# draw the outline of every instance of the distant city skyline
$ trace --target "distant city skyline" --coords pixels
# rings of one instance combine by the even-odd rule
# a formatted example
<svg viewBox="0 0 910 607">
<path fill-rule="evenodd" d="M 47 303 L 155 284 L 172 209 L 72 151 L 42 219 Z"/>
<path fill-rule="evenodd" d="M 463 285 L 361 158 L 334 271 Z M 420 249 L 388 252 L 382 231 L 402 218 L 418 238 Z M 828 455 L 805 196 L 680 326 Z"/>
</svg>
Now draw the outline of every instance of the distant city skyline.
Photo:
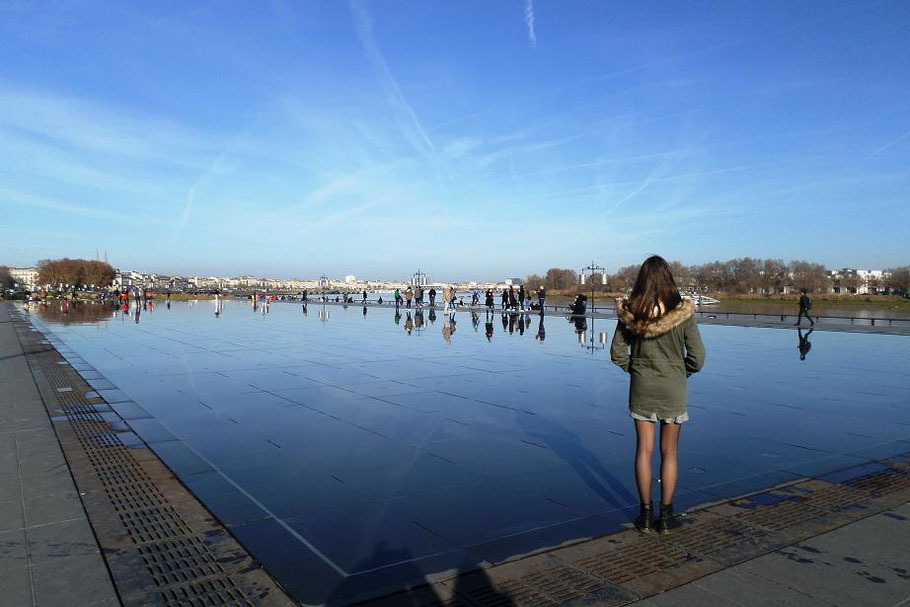
<svg viewBox="0 0 910 607">
<path fill-rule="evenodd" d="M 809 260 L 830 267 L 884 268 L 909 264 L 910 203 L 910 13 L 903 2 L 800 2 L 617 5 L 587 2 L 291 2 L 276 0 L 263 4 L 9 3 L 0 6 L 0 215 L 0 263 L 25 267 L 42 258 L 84 257 L 106 250 L 115 267 L 172 274 L 210 275 L 408 277 L 418 268 L 449 280 L 488 280 L 597 263 L 612 271 L 656 253 L 690 265 L 747 256 Z"/>
</svg>

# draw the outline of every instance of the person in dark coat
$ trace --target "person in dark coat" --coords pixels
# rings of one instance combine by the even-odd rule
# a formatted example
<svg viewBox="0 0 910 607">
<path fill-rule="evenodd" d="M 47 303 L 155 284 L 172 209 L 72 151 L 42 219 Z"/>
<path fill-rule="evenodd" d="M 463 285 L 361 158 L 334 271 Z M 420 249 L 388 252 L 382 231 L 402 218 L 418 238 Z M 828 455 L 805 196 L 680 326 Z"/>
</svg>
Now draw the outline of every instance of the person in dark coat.
<svg viewBox="0 0 910 607">
<path fill-rule="evenodd" d="M 495 304 L 494 295 L 492 289 L 487 289 L 485 296 L 485 304 L 488 309 L 488 312 L 494 308 Z"/>
<path fill-rule="evenodd" d="M 799 301 L 799 311 L 797 323 L 795 323 L 795 326 L 799 326 L 804 315 L 808 321 L 809 320 L 812 326 L 814 326 L 814 321 L 809 314 L 809 310 L 811 309 L 812 305 L 811 299 L 807 296 L 807 289 L 803 288 L 801 291 L 801 295 Z"/>
<path fill-rule="evenodd" d="M 545 285 L 541 285 L 538 291 L 538 301 L 540 308 L 541 313 L 543 313 L 546 300 L 546 290 L 544 286 Z"/>
<path fill-rule="evenodd" d="M 508 298 L 509 306 L 512 310 L 517 308 L 517 302 L 514 288 L 511 284 L 508 289 Z"/>
<path fill-rule="evenodd" d="M 429 291 L 429 303 L 430 307 L 435 306 L 435 300 L 437 292 L 436 291 L 434 287 L 431 287 Z"/>
<path fill-rule="evenodd" d="M 507 289 L 503 289 L 501 296 L 501 309 L 504 310 L 506 309 L 508 302 L 508 291 Z"/>
<path fill-rule="evenodd" d="M 654 523 L 651 500 L 652 478 L 652 459 L 655 441 L 655 426 L 660 424 L 661 480 L 660 518 L 657 523 L 659 533 L 668 533 L 679 525 L 672 508 L 678 475 L 678 442 L 682 422 L 688 421 L 687 406 L 687 378 L 701 369 L 705 359 L 705 350 L 694 315 L 694 303 L 681 298 L 668 264 L 660 256 L 652 256 L 643 263 L 629 298 L 617 301 L 618 322 L 611 347 L 611 360 L 630 375 L 629 408 L 635 424 L 637 440 L 635 470 L 640 500 L 640 514 L 635 523 L 639 530 L 647 532 L 653 529 Z"/>
<path fill-rule="evenodd" d="M 520 285 L 518 293 L 518 299 L 519 305 L 523 308 L 525 300 L 526 291 L 525 290 L 524 285 Z"/>
</svg>

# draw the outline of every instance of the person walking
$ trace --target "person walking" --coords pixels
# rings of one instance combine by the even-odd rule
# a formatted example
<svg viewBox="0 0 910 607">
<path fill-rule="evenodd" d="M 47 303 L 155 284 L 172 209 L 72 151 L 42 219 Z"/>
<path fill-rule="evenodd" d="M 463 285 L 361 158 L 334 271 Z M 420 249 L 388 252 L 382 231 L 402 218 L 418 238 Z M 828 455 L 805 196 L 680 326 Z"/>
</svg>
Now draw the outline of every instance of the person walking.
<svg viewBox="0 0 910 607">
<path fill-rule="evenodd" d="M 544 285 L 541 285 L 538 291 L 538 301 L 540 309 L 541 314 L 543 314 L 546 300 L 546 290 Z"/>
<path fill-rule="evenodd" d="M 367 291 L 364 289 L 362 292 L 362 301 L 363 305 L 365 305 L 367 300 Z"/>
<path fill-rule="evenodd" d="M 508 296 L 509 308 L 513 310 L 517 308 L 517 304 L 516 295 L 514 288 L 511 284 L 508 289 Z"/>
<path fill-rule="evenodd" d="M 508 302 L 508 290 L 504 288 L 501 295 L 501 308 L 503 311 L 506 309 Z"/>
<path fill-rule="evenodd" d="M 524 285 L 523 284 L 519 286 L 518 297 L 518 302 L 521 307 L 522 312 L 524 309 L 524 305 L 526 293 Z"/>
<path fill-rule="evenodd" d="M 650 532 L 655 526 L 651 500 L 652 486 L 652 459 L 655 442 L 655 427 L 660 425 L 661 483 L 660 517 L 655 524 L 659 533 L 667 533 L 680 525 L 673 511 L 673 500 L 678 478 L 678 443 L 682 423 L 688 421 L 687 406 L 687 378 L 702 369 L 705 361 L 705 350 L 694 315 L 694 303 L 682 299 L 667 263 L 661 256 L 651 256 L 642 264 L 630 296 L 617 301 L 618 323 L 611 346 L 611 360 L 630 375 L 629 408 L 636 430 L 635 474 L 640 500 L 640 513 L 634 524 L 641 532 Z"/>
<path fill-rule="evenodd" d="M 492 289 L 487 288 L 485 295 L 485 305 L 489 311 L 487 312 L 491 312 L 494 308 L 495 304 L 494 295 Z"/>
<path fill-rule="evenodd" d="M 396 308 L 400 307 L 401 303 L 401 296 L 400 291 L 397 287 L 394 291 L 394 296 Z"/>
<path fill-rule="evenodd" d="M 434 287 L 431 287 L 429 293 L 429 305 L 432 307 L 436 306 L 435 305 L 435 300 L 437 293 Z"/>
<path fill-rule="evenodd" d="M 795 326 L 800 326 L 802 318 L 805 317 L 813 327 L 815 323 L 808 312 L 812 307 L 812 302 L 807 293 L 807 289 L 803 288 L 801 291 L 801 295 L 799 301 L 799 311 L 797 323 L 795 323 Z"/>
<path fill-rule="evenodd" d="M 407 309 L 411 309 L 411 303 L 413 295 L 413 292 L 410 286 L 406 290 L 405 294 L 406 304 Z"/>
</svg>

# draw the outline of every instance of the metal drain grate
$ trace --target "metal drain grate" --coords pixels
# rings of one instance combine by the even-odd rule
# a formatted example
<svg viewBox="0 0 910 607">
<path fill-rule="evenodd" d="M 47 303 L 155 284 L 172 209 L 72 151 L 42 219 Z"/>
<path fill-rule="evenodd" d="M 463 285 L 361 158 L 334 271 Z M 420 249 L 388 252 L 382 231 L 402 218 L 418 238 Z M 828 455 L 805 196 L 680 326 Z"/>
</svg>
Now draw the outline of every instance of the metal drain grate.
<svg viewBox="0 0 910 607">
<path fill-rule="evenodd" d="M 757 526 L 776 531 L 780 531 L 818 517 L 822 512 L 803 503 L 791 500 L 787 500 L 771 505 L 765 505 L 735 516 L 733 520 L 743 521 L 749 525 Z"/>
<path fill-rule="evenodd" d="M 731 547 L 751 542 L 765 536 L 766 533 L 743 522 L 733 519 L 727 519 L 722 521 L 713 520 L 683 528 L 677 531 L 669 537 L 668 541 L 679 546 L 687 551 L 706 556 Z"/>
<path fill-rule="evenodd" d="M 683 564 L 695 558 L 684 550 L 669 543 L 645 540 L 637 543 L 602 552 L 573 561 L 573 564 L 595 575 L 617 584 L 629 581 L 655 572 L 659 570 Z"/>
<path fill-rule="evenodd" d="M 56 352 L 42 351 L 33 357 L 52 388 L 73 388 L 65 392 L 54 391 L 57 401 L 129 537 L 136 547 L 148 571 L 158 588 L 159 599 L 168 605 L 251 605 L 206 545 L 196 535 L 180 514 L 171 505 L 129 450 L 111 430 L 110 426 L 95 409 L 92 402 L 100 400 L 85 398 L 83 381 L 69 365 L 62 365 Z"/>
<path fill-rule="evenodd" d="M 856 505 L 869 499 L 868 493 L 857 489 L 842 485 L 830 485 L 802 496 L 803 502 L 813 507 L 825 510 L 831 512 L 836 512 L 845 508 Z"/>
<path fill-rule="evenodd" d="M 482 607 L 505 607 L 515 605 L 544 606 L 552 606 L 557 604 L 544 594 L 534 588 L 526 586 L 517 579 L 512 579 L 497 583 L 497 588 L 489 586 L 469 590 L 464 593 L 472 602 Z"/>
<path fill-rule="evenodd" d="M 845 482 L 844 484 L 853 488 L 874 493 L 883 494 L 893 493 L 901 490 L 910 489 L 910 475 L 894 468 L 885 470 L 860 477 Z"/>
</svg>

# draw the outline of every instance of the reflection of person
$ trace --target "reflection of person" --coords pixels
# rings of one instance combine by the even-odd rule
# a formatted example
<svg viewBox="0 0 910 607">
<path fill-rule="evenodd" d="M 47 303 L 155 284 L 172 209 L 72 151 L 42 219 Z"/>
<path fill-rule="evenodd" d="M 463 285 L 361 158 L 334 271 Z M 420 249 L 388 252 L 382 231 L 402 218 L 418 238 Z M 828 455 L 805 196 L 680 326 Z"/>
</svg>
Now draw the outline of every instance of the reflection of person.
<svg viewBox="0 0 910 607">
<path fill-rule="evenodd" d="M 396 307 L 394 318 L 394 321 L 396 325 L 400 324 L 401 317 L 400 308 Z"/>
<path fill-rule="evenodd" d="M 494 326 L 492 321 L 493 317 L 491 313 L 488 312 L 486 316 L 485 323 L 485 335 L 489 342 L 491 341 L 494 333 Z"/>
<path fill-rule="evenodd" d="M 544 322 L 545 316 L 542 314 L 540 314 L 539 319 L 538 331 L 536 337 L 537 341 L 542 344 L 545 342 L 546 335 Z"/>
<path fill-rule="evenodd" d="M 799 343 L 798 347 L 800 358 L 800 360 L 805 360 L 805 359 L 812 347 L 811 342 L 809 342 L 809 337 L 814 329 L 810 328 L 806 334 L 804 335 L 801 328 L 798 329 Z"/>
<path fill-rule="evenodd" d="M 658 256 L 651 256 L 643 263 L 629 298 L 617 301 L 618 321 L 611 348 L 611 360 L 630 374 L 629 407 L 635 424 L 637 440 L 635 470 L 640 502 L 640 514 L 634 523 L 640 531 L 650 531 L 654 525 L 651 501 L 652 465 L 656 423 L 660 422 L 661 482 L 660 518 L 656 526 L 660 533 L 666 533 L 680 525 L 673 512 L 673 501 L 678 475 L 678 443 L 681 424 L 688 420 L 686 378 L 701 369 L 705 359 L 705 351 L 694 315 L 694 303 L 682 299 L 666 261 Z"/>
<path fill-rule="evenodd" d="M 407 312 L 407 314 L 405 322 L 405 328 L 406 332 L 410 335 L 413 329 L 414 324 L 410 312 Z"/>
<path fill-rule="evenodd" d="M 800 326 L 803 315 L 814 326 L 814 321 L 809 314 L 809 310 L 811 309 L 812 305 L 811 299 L 807 296 L 807 289 L 803 288 L 801 291 L 801 295 L 799 301 L 799 312 L 796 326 Z"/>
<path fill-rule="evenodd" d="M 472 311 L 472 325 L 476 333 L 478 331 L 479 327 L 479 316 L 477 312 L 476 311 Z"/>
</svg>

